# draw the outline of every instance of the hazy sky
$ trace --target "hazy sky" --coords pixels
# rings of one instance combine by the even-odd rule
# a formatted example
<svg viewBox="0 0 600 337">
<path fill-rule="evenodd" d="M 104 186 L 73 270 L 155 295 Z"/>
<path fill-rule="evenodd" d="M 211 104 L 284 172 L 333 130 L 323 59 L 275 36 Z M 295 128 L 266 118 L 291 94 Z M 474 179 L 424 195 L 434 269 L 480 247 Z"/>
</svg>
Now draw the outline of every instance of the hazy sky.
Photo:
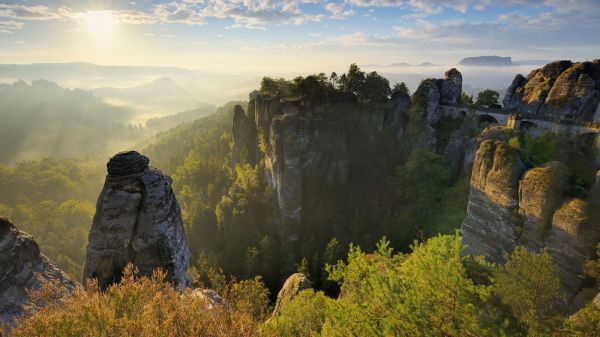
<svg viewBox="0 0 600 337">
<path fill-rule="evenodd" d="M 589 60 L 600 57 L 600 0 L 512 0 L 506 1 L 484 0 L 350 0 L 330 1 L 308 0 L 255 0 L 107 1 L 94 0 L 74 1 L 23 1 L 0 1 L 0 63 L 61 62 L 83 61 L 104 64 L 139 65 L 173 65 L 213 71 L 279 71 L 283 70 L 314 71 L 343 67 L 352 62 L 361 64 L 402 62 L 417 63 L 428 61 L 438 64 L 455 64 L 464 56 L 491 55 L 511 56 L 515 59 L 558 59 Z"/>
</svg>

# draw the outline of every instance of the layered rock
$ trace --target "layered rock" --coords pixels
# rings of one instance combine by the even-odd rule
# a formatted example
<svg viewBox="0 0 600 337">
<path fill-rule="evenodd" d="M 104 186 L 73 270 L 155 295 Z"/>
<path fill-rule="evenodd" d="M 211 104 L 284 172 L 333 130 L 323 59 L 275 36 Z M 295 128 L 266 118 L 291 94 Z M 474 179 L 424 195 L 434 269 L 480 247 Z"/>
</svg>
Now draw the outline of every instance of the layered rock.
<svg viewBox="0 0 600 337">
<path fill-rule="evenodd" d="M 31 304 L 30 293 L 45 284 L 49 284 L 67 291 L 73 290 L 76 286 L 74 282 L 45 256 L 41 253 L 38 245 L 31 236 L 16 229 L 14 225 L 6 218 L 0 216 L 0 323 L 8 323 L 17 316 L 23 313 L 26 307 Z"/>
<path fill-rule="evenodd" d="M 503 108 L 506 110 L 513 110 L 517 108 L 521 103 L 523 97 L 523 93 L 521 89 L 524 85 L 527 79 L 521 74 L 517 74 L 508 88 L 503 100 Z"/>
<path fill-rule="evenodd" d="M 525 167 L 516 152 L 503 142 L 492 140 L 487 140 L 482 143 L 477 151 L 473 165 L 471 180 L 471 187 L 467 210 L 467 216 L 461 227 L 463 242 L 467 247 L 467 252 L 477 255 L 485 255 L 493 261 L 500 262 L 506 253 L 511 252 L 514 248 L 517 237 L 516 225 L 513 220 L 517 214 L 519 183 L 521 177 L 525 171 Z"/>
<path fill-rule="evenodd" d="M 285 99 L 277 99 L 254 93 L 250 97 L 247 114 L 237 109 L 234 119 L 234 150 L 250 145 L 257 144 L 258 151 L 257 162 L 264 162 L 266 179 L 274 191 L 283 228 L 289 229 L 302 222 L 302 209 L 307 189 L 346 183 L 350 171 L 352 146 L 356 136 L 367 137 L 384 133 L 395 134 L 398 141 L 404 134 L 410 97 L 406 93 L 394 92 L 390 102 L 368 104 L 368 108 L 360 104 L 354 95 L 339 93 L 318 104 L 306 101 L 301 98 Z M 256 141 L 248 140 L 245 126 L 249 120 L 253 120 Z M 290 238 L 294 237 L 295 231 L 291 229 L 283 234 Z"/>
<path fill-rule="evenodd" d="M 427 122 L 429 126 L 433 126 L 440 120 L 444 113 L 439 108 L 439 104 L 456 104 L 460 102 L 462 91 L 462 76 L 460 72 L 454 68 L 451 69 L 445 72 L 445 79 L 427 79 L 422 81 L 417 91 L 422 90 L 426 95 L 426 108 Z"/>
<path fill-rule="evenodd" d="M 471 180 L 471 187 L 466 218 L 461 228 L 464 243 L 468 246 L 467 253 L 482 255 L 494 262 L 503 262 L 506 254 L 511 252 L 517 245 L 522 245 L 534 252 L 546 247 L 556 264 L 568 301 L 572 300 L 581 288 L 584 279 L 583 266 L 586 261 L 594 256 L 596 243 L 600 240 L 600 230 L 595 209 L 600 208 L 600 200 L 597 196 L 598 183 L 589 191 L 582 195 L 581 190 L 572 185 L 571 173 L 565 163 L 554 161 L 526 171 L 516 151 L 501 141 L 487 140 L 482 142 L 475 157 Z M 573 194 L 574 189 L 579 193 Z"/>
<path fill-rule="evenodd" d="M 451 182 L 453 182 L 457 177 L 462 168 L 464 161 L 465 151 L 464 130 L 460 129 L 451 132 L 450 138 L 446 147 L 443 154 L 444 157 L 448 163 L 450 168 Z"/>
<path fill-rule="evenodd" d="M 234 110 L 233 126 L 232 133 L 234 142 L 234 146 L 232 150 L 232 164 L 234 165 L 237 163 L 246 162 L 250 164 L 255 164 L 257 152 L 257 134 L 256 127 L 253 120 L 248 117 L 243 109 L 240 105 L 235 105 Z"/>
<path fill-rule="evenodd" d="M 534 70 L 525 78 L 518 74 L 506 94 L 503 105 L 505 109 L 540 118 L 562 121 L 596 121 L 600 118 L 597 114 L 599 110 L 598 106 L 600 101 L 600 60 L 595 60 L 591 62 L 582 62 L 574 63 L 562 60 L 548 64 L 542 68 Z"/>
<path fill-rule="evenodd" d="M 121 278 L 123 270 L 127 264 L 132 263 L 141 275 L 151 275 L 155 269 L 159 268 L 166 272 L 167 280 L 178 286 L 186 286 L 190 283 L 187 271 L 189 263 L 189 253 L 179 206 L 171 187 L 172 180 L 156 169 L 148 167 L 149 159 L 134 151 L 120 153 L 111 158 L 107 165 L 108 174 L 96 205 L 96 210 L 88 240 L 88 247 L 84 272 L 84 280 L 92 278 L 97 279 L 100 287 L 104 289 Z"/>
<path fill-rule="evenodd" d="M 282 288 L 279 292 L 277 298 L 274 310 L 272 315 L 275 316 L 281 312 L 282 308 L 295 298 L 301 291 L 308 289 L 312 287 L 310 280 L 302 273 L 295 273 L 290 276 L 285 282 Z"/>
</svg>

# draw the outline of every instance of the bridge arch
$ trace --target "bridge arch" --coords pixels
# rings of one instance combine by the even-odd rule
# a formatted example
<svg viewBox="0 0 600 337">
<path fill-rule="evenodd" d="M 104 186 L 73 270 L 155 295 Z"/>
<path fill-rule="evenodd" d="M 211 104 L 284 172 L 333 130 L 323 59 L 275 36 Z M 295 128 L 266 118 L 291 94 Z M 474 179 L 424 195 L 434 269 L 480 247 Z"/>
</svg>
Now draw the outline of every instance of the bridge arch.
<svg viewBox="0 0 600 337">
<path fill-rule="evenodd" d="M 494 117 L 491 115 L 487 114 L 483 114 L 479 116 L 479 125 L 488 124 L 499 124 L 498 120 Z"/>
</svg>

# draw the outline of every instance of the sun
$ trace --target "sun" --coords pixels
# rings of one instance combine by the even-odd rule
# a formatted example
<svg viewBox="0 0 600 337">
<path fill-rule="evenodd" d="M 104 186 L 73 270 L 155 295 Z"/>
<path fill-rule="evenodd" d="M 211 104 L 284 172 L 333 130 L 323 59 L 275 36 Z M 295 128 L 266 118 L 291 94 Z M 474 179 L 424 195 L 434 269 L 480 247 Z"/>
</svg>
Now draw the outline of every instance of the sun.
<svg viewBox="0 0 600 337">
<path fill-rule="evenodd" d="M 94 37 L 101 38 L 106 38 L 112 36 L 116 31 L 119 21 L 115 15 L 111 11 L 105 10 L 101 10 L 97 11 L 89 11 L 81 14 L 82 21 L 88 33 Z"/>
</svg>

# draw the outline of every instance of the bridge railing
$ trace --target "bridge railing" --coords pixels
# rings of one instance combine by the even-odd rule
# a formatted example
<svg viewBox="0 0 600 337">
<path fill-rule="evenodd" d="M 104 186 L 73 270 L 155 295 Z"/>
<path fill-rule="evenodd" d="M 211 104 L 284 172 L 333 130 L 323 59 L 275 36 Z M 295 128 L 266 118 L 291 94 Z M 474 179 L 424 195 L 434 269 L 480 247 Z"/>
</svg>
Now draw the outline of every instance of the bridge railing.
<svg viewBox="0 0 600 337">
<path fill-rule="evenodd" d="M 506 115 L 518 115 L 518 119 L 523 120 L 528 120 L 533 122 L 538 121 L 543 121 L 557 124 L 577 126 L 596 131 L 600 131 L 600 122 L 590 121 L 564 120 L 556 121 L 558 120 L 543 119 L 538 116 L 529 115 L 524 113 L 518 113 L 515 111 L 510 111 L 499 108 L 480 107 L 470 106 L 459 104 L 444 104 L 440 106 L 450 107 L 454 108 L 474 111 L 482 113 L 490 113 Z"/>
</svg>

